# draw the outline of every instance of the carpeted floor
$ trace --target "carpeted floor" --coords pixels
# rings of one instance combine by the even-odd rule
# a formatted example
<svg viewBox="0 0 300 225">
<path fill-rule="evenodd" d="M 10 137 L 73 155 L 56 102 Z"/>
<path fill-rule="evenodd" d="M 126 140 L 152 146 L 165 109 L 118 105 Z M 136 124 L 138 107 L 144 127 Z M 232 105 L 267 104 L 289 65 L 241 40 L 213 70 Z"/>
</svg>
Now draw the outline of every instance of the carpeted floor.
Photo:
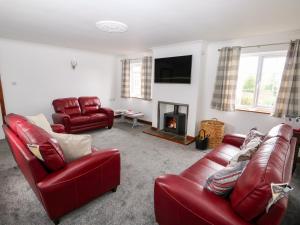
<svg viewBox="0 0 300 225">
<path fill-rule="evenodd" d="M 93 141 L 94 145 L 101 149 L 112 147 L 120 149 L 121 155 L 121 161 L 122 165 L 121 174 L 121 184 L 116 193 L 108 193 L 96 199 L 82 207 L 68 214 L 62 218 L 60 224 L 89 224 L 112 225 L 155 225 L 155 221 L 153 209 L 153 189 L 154 179 L 158 176 L 167 173 L 173 173 L 177 174 L 202 157 L 207 152 L 195 150 L 193 144 L 186 146 L 177 144 L 142 133 L 145 126 L 132 129 L 128 124 L 118 123 L 110 130 L 105 129 L 89 132 L 93 137 Z M 52 224 L 41 205 L 34 194 L 16 165 L 5 141 L 0 142 L 0 224 L 6 225 L 27 224 Z M 293 183 L 295 189 L 290 196 L 288 213 L 283 224 L 293 225 L 300 221 L 299 213 L 300 205 L 300 168 L 294 176 Z"/>
</svg>

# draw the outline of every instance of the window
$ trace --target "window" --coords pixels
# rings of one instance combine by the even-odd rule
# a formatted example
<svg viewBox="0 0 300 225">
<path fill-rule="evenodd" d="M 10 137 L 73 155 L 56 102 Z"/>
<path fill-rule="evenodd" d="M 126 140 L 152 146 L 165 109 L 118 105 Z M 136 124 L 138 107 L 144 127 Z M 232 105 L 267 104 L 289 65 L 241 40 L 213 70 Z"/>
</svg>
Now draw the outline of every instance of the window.
<svg viewBox="0 0 300 225">
<path fill-rule="evenodd" d="M 242 54 L 240 60 L 238 79 L 237 87 L 236 100 L 236 108 L 239 109 L 251 111 L 258 111 L 263 112 L 270 113 L 276 101 L 277 94 L 279 89 L 282 75 L 285 63 L 286 56 L 286 52 L 272 52 L 269 53 Z"/>
<path fill-rule="evenodd" d="M 142 98 L 141 97 L 141 79 L 142 61 L 140 60 L 132 60 L 130 63 L 130 97 Z"/>
</svg>

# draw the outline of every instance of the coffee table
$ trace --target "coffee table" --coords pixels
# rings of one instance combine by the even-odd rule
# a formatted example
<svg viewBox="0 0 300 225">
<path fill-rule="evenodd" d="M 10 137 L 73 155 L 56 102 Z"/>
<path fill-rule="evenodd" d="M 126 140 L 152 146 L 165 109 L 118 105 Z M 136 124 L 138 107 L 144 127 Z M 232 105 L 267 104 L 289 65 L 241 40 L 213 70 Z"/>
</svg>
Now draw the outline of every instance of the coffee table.
<svg viewBox="0 0 300 225">
<path fill-rule="evenodd" d="M 131 110 L 115 110 L 115 116 L 121 115 L 120 116 L 122 121 L 126 121 L 125 118 L 128 117 L 126 118 L 131 118 L 133 122 L 132 123 L 132 128 L 136 127 L 137 126 L 141 126 L 142 124 L 138 122 L 138 119 L 142 118 L 143 116 L 144 118 L 144 114 L 141 112 L 135 112 Z"/>
</svg>

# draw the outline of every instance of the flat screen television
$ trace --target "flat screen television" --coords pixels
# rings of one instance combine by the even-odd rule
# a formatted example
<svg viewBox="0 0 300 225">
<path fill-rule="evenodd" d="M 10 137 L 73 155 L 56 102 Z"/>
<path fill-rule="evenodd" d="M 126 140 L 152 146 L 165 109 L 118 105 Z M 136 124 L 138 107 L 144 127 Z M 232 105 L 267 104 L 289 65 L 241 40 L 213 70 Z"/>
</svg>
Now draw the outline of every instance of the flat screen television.
<svg viewBox="0 0 300 225">
<path fill-rule="evenodd" d="M 191 75 L 192 59 L 192 55 L 187 55 L 185 56 L 181 56 L 165 58 L 156 58 L 155 61 L 155 65 L 154 82 L 157 83 L 182 83 L 187 84 L 191 83 Z"/>
</svg>

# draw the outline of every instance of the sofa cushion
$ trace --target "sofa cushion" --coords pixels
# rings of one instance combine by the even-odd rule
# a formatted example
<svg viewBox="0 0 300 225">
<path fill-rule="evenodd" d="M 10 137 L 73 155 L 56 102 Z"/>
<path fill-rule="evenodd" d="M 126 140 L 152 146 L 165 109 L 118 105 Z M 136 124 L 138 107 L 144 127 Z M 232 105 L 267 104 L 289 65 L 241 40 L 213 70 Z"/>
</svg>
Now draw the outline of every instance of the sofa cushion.
<svg viewBox="0 0 300 225">
<path fill-rule="evenodd" d="M 71 117 L 70 120 L 71 125 L 80 125 L 85 124 L 90 122 L 90 117 L 88 116 L 77 116 L 75 117 Z"/>
<path fill-rule="evenodd" d="M 262 137 L 255 136 L 257 137 L 253 137 L 250 141 L 247 141 L 247 143 L 242 145 L 240 152 L 235 155 L 230 161 L 230 165 L 232 165 L 241 161 L 243 161 L 250 160 L 252 156 L 257 150 L 262 142 Z"/>
<path fill-rule="evenodd" d="M 28 145 L 29 144 L 34 144 L 39 146 L 39 150 L 42 157 L 45 165 L 49 170 L 54 171 L 58 170 L 64 167 L 65 165 L 65 160 L 59 145 L 56 140 L 51 137 L 46 131 L 39 127 L 27 121 L 21 123 L 17 123 L 16 127 L 16 131 L 18 135 L 24 144 Z"/>
<path fill-rule="evenodd" d="M 263 139 L 265 135 L 258 131 L 257 130 L 256 128 L 252 128 L 246 136 L 244 141 L 241 147 L 239 148 L 243 149 L 247 148 L 246 147 L 249 143 L 250 142 L 254 139 L 258 139 L 261 140 Z"/>
<path fill-rule="evenodd" d="M 106 114 L 102 113 L 97 113 L 89 115 L 91 123 L 92 122 L 99 122 L 106 121 L 108 120 L 108 116 Z"/>
<path fill-rule="evenodd" d="M 289 142 L 283 138 L 277 137 L 273 137 L 263 142 L 248 164 L 247 167 L 242 175 L 239 179 L 230 197 L 231 204 L 236 213 L 238 214 L 247 221 L 250 221 L 264 212 L 268 202 L 271 197 L 270 183 L 282 183 L 289 182 L 285 169 L 286 168 L 289 156 Z M 289 133 L 289 129 L 285 130 Z"/>
<path fill-rule="evenodd" d="M 204 185 L 208 177 L 212 176 L 211 175 L 224 168 L 225 167 L 211 160 L 206 158 L 202 158 L 202 159 L 198 161 L 190 167 L 181 173 L 181 177 L 182 176 L 186 178 L 199 184 Z"/>
<path fill-rule="evenodd" d="M 33 124 L 43 129 L 48 132 L 52 132 L 52 129 L 50 124 L 44 114 L 41 114 L 43 113 L 37 115 L 31 116 L 26 116 L 27 119 Z"/>
<path fill-rule="evenodd" d="M 99 107 L 100 109 L 101 105 L 99 98 L 95 96 L 91 96 L 93 97 L 79 97 L 78 100 L 80 104 L 82 112 L 82 113 L 86 115 L 99 112 Z"/>
<path fill-rule="evenodd" d="M 232 158 L 238 153 L 240 152 L 240 150 L 239 148 L 229 144 L 223 143 L 217 147 L 205 156 L 207 158 L 223 166 L 227 166 Z"/>
<path fill-rule="evenodd" d="M 227 197 L 231 191 L 234 187 L 238 179 L 241 175 L 243 173 L 244 169 L 249 161 L 242 161 L 232 165 L 228 165 L 224 168 L 209 177 L 205 185 L 205 188 L 210 191 L 217 195 Z"/>
<path fill-rule="evenodd" d="M 81 111 L 79 103 L 77 98 L 60 98 L 62 99 L 57 99 L 52 102 L 53 105 L 56 113 L 63 113 L 67 114 L 71 116 L 76 116 L 81 115 Z"/>
<path fill-rule="evenodd" d="M 91 153 L 92 151 L 92 139 L 90 135 L 84 135 L 64 134 L 51 132 L 51 136 L 57 140 L 61 148 L 66 161 L 66 162 L 70 162 L 80 158 Z"/>
</svg>

